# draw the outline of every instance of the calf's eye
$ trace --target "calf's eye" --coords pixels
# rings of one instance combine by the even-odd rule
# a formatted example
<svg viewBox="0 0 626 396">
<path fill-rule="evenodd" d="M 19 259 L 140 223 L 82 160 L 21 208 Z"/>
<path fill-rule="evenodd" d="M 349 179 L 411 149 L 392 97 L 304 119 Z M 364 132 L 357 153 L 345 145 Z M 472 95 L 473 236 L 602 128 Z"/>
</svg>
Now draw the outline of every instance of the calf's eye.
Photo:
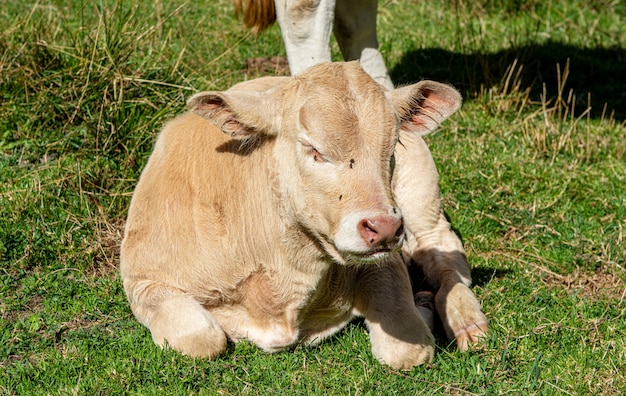
<svg viewBox="0 0 626 396">
<path fill-rule="evenodd" d="M 310 154 L 316 162 L 322 162 L 323 160 L 318 150 L 312 147 L 310 149 Z"/>
<path fill-rule="evenodd" d="M 309 144 L 304 144 L 304 146 L 307 151 L 308 155 L 312 157 L 315 162 L 325 162 L 324 158 L 323 157 L 319 151 L 314 147 Z"/>
<path fill-rule="evenodd" d="M 306 155 L 313 159 L 315 162 L 320 163 L 324 163 L 329 162 L 328 158 L 327 158 L 319 151 L 307 141 L 303 142 L 301 142 L 302 146 L 303 146 L 305 155 Z"/>
</svg>

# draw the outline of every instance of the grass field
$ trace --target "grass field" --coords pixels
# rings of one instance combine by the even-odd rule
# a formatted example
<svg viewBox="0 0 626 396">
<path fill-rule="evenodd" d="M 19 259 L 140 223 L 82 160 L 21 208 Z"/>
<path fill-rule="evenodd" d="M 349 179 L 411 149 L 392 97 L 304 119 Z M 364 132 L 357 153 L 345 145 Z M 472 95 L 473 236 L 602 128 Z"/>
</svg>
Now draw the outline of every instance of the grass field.
<svg viewBox="0 0 626 396">
<path fill-rule="evenodd" d="M 185 99 L 199 90 L 225 89 L 239 81 L 277 72 L 271 68 L 247 68 L 247 59 L 285 55 L 277 26 L 256 38 L 235 19 L 231 0 L 169 1 L 3 1 L 0 12 L 0 395 L 52 394 L 333 394 L 453 394 L 622 395 L 626 391 L 626 4 L 620 0 L 446 0 L 442 1 L 392 0 L 379 3 L 379 42 L 396 85 L 426 78 L 452 83 L 465 95 L 465 106 L 428 140 L 440 172 L 445 211 L 463 240 L 473 267 L 474 289 L 492 323 L 489 339 L 468 353 L 460 353 L 440 336 L 434 363 L 402 373 L 377 364 L 370 351 L 366 329 L 358 322 L 319 347 L 267 355 L 246 342 L 232 346 L 228 353 L 211 362 L 155 348 L 148 331 L 133 319 L 117 272 L 119 244 L 131 193 L 163 122 L 184 110 Z M 333 43 L 334 58 L 340 60 L 338 47 Z"/>
</svg>

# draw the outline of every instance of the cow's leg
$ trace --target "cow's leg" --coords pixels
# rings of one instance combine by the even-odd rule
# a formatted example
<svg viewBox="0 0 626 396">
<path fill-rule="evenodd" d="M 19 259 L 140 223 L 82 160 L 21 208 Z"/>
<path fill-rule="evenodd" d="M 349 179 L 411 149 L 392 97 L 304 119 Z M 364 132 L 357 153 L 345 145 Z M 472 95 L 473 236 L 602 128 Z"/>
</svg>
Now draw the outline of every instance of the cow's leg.
<svg viewBox="0 0 626 396">
<path fill-rule="evenodd" d="M 460 240 L 452 230 L 442 211 L 439 192 L 437 171 L 427 146 L 420 136 L 402 131 L 395 152 L 395 168 L 393 176 L 393 192 L 396 202 L 403 214 L 407 239 L 403 248 L 403 256 L 408 263 L 412 259 L 422 270 L 428 283 L 436 290 L 435 305 L 449 339 L 455 339 L 459 349 L 466 350 L 469 343 L 475 342 L 485 335 L 487 328 L 487 320 L 477 299 L 469 288 L 471 281 L 470 268 Z"/>
<path fill-rule="evenodd" d="M 447 336 L 450 340 L 455 339 L 457 346 L 460 350 L 467 350 L 470 343 L 474 343 L 485 337 L 485 333 L 487 329 L 487 319 L 481 310 L 480 304 L 469 288 L 471 282 L 470 269 L 461 242 L 455 233 L 451 231 L 449 223 L 442 212 L 436 225 L 430 232 L 422 233 L 418 237 L 412 236 L 408 237 L 406 254 L 421 268 L 428 283 L 436 290 L 435 299 L 435 305 L 444 327 Z"/>
<path fill-rule="evenodd" d="M 411 287 L 407 269 L 400 257 L 394 256 L 385 264 L 362 269 L 356 285 L 356 293 L 355 306 L 356 311 L 364 316 L 366 324 L 369 328 L 372 351 L 375 357 L 382 362 L 398 369 L 409 369 L 414 366 L 432 361 L 434 353 L 434 337 L 413 303 Z"/>
<path fill-rule="evenodd" d="M 334 33 L 345 60 L 359 60 L 364 70 L 378 82 L 389 90 L 393 89 L 393 84 L 389 76 L 382 56 L 378 49 L 378 44 L 376 32 L 376 24 L 378 0 L 337 0 L 335 15 Z"/>
<path fill-rule="evenodd" d="M 292 75 L 297 75 L 309 67 L 319 63 L 331 61 L 329 42 L 333 24 L 335 9 L 335 0 L 321 0 L 317 1 L 305 0 L 275 0 L 277 20 L 280 26 Z"/>
<path fill-rule="evenodd" d="M 192 296 L 178 289 L 173 288 L 148 280 L 140 281 L 124 281 L 124 287 L 131 305 L 131 309 L 138 320 L 150 330 L 155 343 L 161 347 L 168 346 L 186 355 L 194 357 L 204 357 L 213 358 L 226 349 L 227 339 L 225 333 L 212 315 Z"/>
</svg>

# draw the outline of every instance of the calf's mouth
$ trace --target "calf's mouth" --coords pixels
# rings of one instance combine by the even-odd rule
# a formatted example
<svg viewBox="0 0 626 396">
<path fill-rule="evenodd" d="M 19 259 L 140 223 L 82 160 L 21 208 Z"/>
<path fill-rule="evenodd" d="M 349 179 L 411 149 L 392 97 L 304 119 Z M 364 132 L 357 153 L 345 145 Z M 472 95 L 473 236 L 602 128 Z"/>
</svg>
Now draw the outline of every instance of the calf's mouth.
<svg viewBox="0 0 626 396">
<path fill-rule="evenodd" d="M 375 246 L 364 252 L 346 252 L 343 254 L 346 265 L 356 265 L 365 264 L 365 265 L 381 263 L 393 254 L 400 252 L 404 241 L 405 240 L 403 230 L 395 241 L 389 241 Z"/>
</svg>

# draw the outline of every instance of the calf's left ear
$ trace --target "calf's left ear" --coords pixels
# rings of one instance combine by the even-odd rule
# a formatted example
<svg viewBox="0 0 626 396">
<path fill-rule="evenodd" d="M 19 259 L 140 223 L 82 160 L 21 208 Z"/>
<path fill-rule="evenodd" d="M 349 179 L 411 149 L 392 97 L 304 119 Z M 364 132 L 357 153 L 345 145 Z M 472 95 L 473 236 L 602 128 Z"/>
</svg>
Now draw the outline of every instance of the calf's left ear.
<svg viewBox="0 0 626 396">
<path fill-rule="evenodd" d="M 271 135 L 277 134 L 280 123 L 280 118 L 282 111 L 281 99 L 279 90 L 275 88 L 262 91 L 255 91 L 237 90 L 220 92 L 216 91 L 198 93 L 188 100 L 187 105 L 195 113 L 209 120 L 225 133 L 235 139 L 246 139 L 254 136 Z"/>
<path fill-rule="evenodd" d="M 447 85 L 432 81 L 426 80 L 415 84 L 399 88 L 389 92 L 390 99 L 399 115 L 401 123 L 401 129 L 421 135 L 425 135 L 436 129 L 438 125 L 460 108 L 462 102 L 462 98 L 458 91 Z"/>
</svg>

